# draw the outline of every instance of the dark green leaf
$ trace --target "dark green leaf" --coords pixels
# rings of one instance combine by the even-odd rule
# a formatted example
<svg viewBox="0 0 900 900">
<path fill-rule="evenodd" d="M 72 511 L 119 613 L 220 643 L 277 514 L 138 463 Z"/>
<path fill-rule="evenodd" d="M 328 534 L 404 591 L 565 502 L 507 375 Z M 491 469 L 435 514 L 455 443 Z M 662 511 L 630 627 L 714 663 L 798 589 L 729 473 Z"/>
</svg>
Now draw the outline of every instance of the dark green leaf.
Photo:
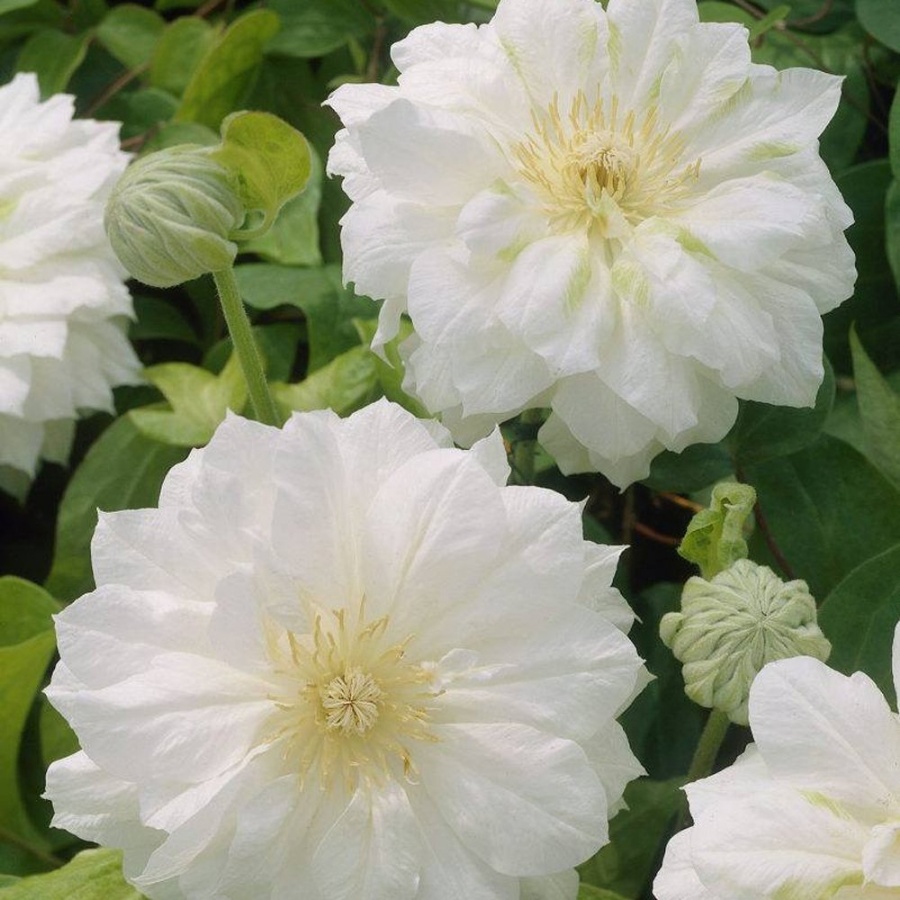
<svg viewBox="0 0 900 900">
<path fill-rule="evenodd" d="M 137 320 L 130 325 L 129 334 L 132 340 L 162 339 L 175 340 L 191 343 L 197 343 L 197 336 L 192 327 L 179 310 L 173 304 L 157 298 L 138 295 L 133 298 Z"/>
<path fill-rule="evenodd" d="M 39 726 L 42 763 L 45 769 L 54 761 L 75 753 L 79 748 L 78 739 L 66 720 L 49 703 L 46 698 L 42 698 L 40 708 Z"/>
<path fill-rule="evenodd" d="M 628 898 L 638 898 L 651 879 L 662 842 L 667 834 L 671 820 L 681 808 L 683 801 L 679 780 L 659 782 L 644 778 L 629 783 L 625 791 L 625 801 L 628 807 L 617 814 L 610 824 L 610 842 L 589 861 L 579 867 L 583 881 L 595 886 L 614 891 Z"/>
<path fill-rule="evenodd" d="M 629 900 L 620 894 L 587 884 L 580 884 L 577 900 Z"/>
<path fill-rule="evenodd" d="M 0 732 L 3 736 L 0 746 L 0 843 L 5 832 L 42 851 L 48 850 L 48 841 L 35 827 L 25 809 L 19 785 L 18 765 L 19 747 L 27 718 L 55 648 L 55 636 L 51 617 L 60 607 L 47 592 L 38 586 L 18 578 L 8 576 L 0 578 Z"/>
<path fill-rule="evenodd" d="M 857 395 L 867 450 L 866 456 L 900 489 L 900 395 L 896 394 L 866 353 L 853 329 L 850 336 Z"/>
<path fill-rule="evenodd" d="M 344 45 L 352 38 L 364 36 L 375 29 L 375 19 L 362 3 L 352 0 L 304 0 L 303 4 L 292 0 L 270 0 L 269 7 L 278 13 L 282 20 L 282 30 L 269 44 L 268 53 L 299 57 L 315 57 L 323 55 Z"/>
<path fill-rule="evenodd" d="M 72 75 L 84 59 L 90 35 L 86 33 L 74 37 L 54 29 L 46 29 L 34 33 L 23 46 L 18 58 L 16 66 L 17 71 L 29 71 L 37 74 L 43 98 L 64 91 Z"/>
<path fill-rule="evenodd" d="M 327 266 L 315 269 L 302 269 L 266 264 L 249 264 L 236 267 L 235 272 L 242 297 L 247 304 L 258 309 L 269 309 L 286 303 L 302 309 L 307 319 L 310 349 L 309 372 L 313 372 L 341 353 L 360 343 L 353 319 L 374 317 L 378 309 L 371 300 L 359 297 L 342 285 L 340 269 L 336 266 Z"/>
<path fill-rule="evenodd" d="M 827 597 L 822 605 L 818 619 L 821 628 L 834 647 L 828 661 L 829 666 L 847 674 L 862 670 L 871 676 L 896 708 L 896 700 L 892 672 L 892 643 L 895 626 L 900 618 L 900 543 L 863 563 L 848 574 Z"/>
<path fill-rule="evenodd" d="M 197 67 L 216 40 L 217 32 L 204 18 L 186 16 L 175 20 L 167 26 L 157 42 L 151 61 L 149 76 L 150 84 L 180 97 L 189 83 Z"/>
<path fill-rule="evenodd" d="M 837 439 L 822 434 L 815 443 L 796 454 L 751 467 L 746 471 L 746 480 L 756 488 L 760 507 L 775 541 L 797 577 L 806 580 L 815 596 L 820 600 L 851 571 L 867 559 L 900 542 L 900 492 L 857 451 Z M 757 548 L 762 551 L 760 536 L 756 534 Z"/>
<path fill-rule="evenodd" d="M 97 38 L 107 51 L 129 69 L 137 68 L 149 63 L 157 42 L 166 26 L 161 16 L 149 9 L 130 3 L 115 7 L 104 17 L 97 29 Z"/>
<path fill-rule="evenodd" d="M 731 458 L 723 444 L 693 444 L 680 453 L 665 451 L 652 461 L 650 475 L 641 482 L 654 490 L 687 493 L 698 491 L 722 479 L 731 477 L 733 473 L 733 465 Z"/>
<path fill-rule="evenodd" d="M 97 520 L 97 509 L 110 510 L 147 507 L 156 504 L 163 479 L 170 468 L 186 456 L 188 450 L 154 441 L 142 435 L 127 417 L 122 417 L 112 424 L 93 445 L 74 474 L 63 497 L 57 524 L 56 543 L 52 568 L 45 586 L 58 598 L 68 601 L 93 588 L 89 546 Z"/>
<path fill-rule="evenodd" d="M 835 384 L 830 364 L 825 359 L 825 375 L 813 408 L 797 409 L 747 401 L 742 402 L 738 419 L 727 440 L 733 454 L 737 466 L 742 467 L 793 453 L 814 441 L 822 429 L 834 401 Z"/>
<path fill-rule="evenodd" d="M 864 28 L 877 40 L 895 51 L 900 52 L 900 0 L 856 0 L 856 11 L 858 19 Z"/>
</svg>

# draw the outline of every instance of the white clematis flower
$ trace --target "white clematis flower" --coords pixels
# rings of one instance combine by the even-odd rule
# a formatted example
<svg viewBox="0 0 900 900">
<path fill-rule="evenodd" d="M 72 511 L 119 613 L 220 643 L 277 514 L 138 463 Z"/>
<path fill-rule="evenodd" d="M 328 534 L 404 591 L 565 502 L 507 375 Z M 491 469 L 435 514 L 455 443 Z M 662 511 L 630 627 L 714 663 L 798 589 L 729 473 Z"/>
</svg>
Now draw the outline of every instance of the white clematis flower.
<svg viewBox="0 0 900 900">
<path fill-rule="evenodd" d="M 281 430 L 230 416 L 209 444 L 168 473 L 157 508 L 102 515 L 91 550 L 98 587 L 56 617 L 61 658 L 47 695 L 78 733 L 83 750 L 49 768 L 47 790 L 56 808 L 55 825 L 125 852 L 126 877 L 149 897 L 230 900 L 560 900 L 575 897 L 578 881 L 571 869 L 607 841 L 607 818 L 629 780 L 641 772 L 614 717 L 636 689 L 641 663 L 624 632 L 633 616 L 610 584 L 620 550 L 583 541 L 579 506 L 544 488 L 504 487 L 509 469 L 498 433 L 467 451 L 452 449 L 445 430 L 382 400 L 342 421 L 331 412 L 298 414 Z"/>
<path fill-rule="evenodd" d="M 813 658 L 801 657 L 770 663 L 759 673 L 750 691 L 750 720 L 755 742 L 732 767 L 686 787 L 694 825 L 671 839 L 653 893 L 660 900 L 882 900 L 900 897 L 900 721 L 874 683 L 862 673 L 844 677 Z M 893 637 L 893 681 L 900 691 L 900 626 Z"/>
<path fill-rule="evenodd" d="M 565 472 L 599 470 L 621 487 L 645 475 L 657 452 L 722 438 L 735 420 L 738 398 L 795 406 L 812 406 L 822 377 L 822 315 L 852 294 L 854 258 L 842 233 L 852 219 L 818 153 L 817 139 L 838 105 L 841 79 L 800 67 L 783 72 L 751 63 L 746 29 L 736 24 L 700 24 L 695 0 L 609 0 L 606 12 L 595 0 L 501 0 L 489 25 L 434 24 L 416 29 L 392 49 L 398 86 L 344 84 L 328 100 L 344 122 L 328 161 L 353 203 L 343 220 L 344 275 L 363 293 L 384 300 L 376 346 L 396 335 L 401 314 L 408 311 L 417 334 L 405 343 L 408 387 L 466 442 L 527 407 L 553 409 L 539 436 Z"/>
<path fill-rule="evenodd" d="M 124 285 L 124 272 L 114 257 L 103 229 L 104 205 L 113 185 L 127 165 L 128 155 L 119 148 L 118 123 L 73 119 L 73 97 L 60 94 L 40 103 L 37 79 L 33 74 L 20 74 L 0 89 L 0 343 L 0 485 L 21 494 L 34 475 L 40 458 L 61 462 L 67 461 L 76 417 L 82 409 L 112 410 L 111 386 L 139 382 L 140 366 L 124 334 L 123 324 L 132 313 L 131 299 Z"/>
</svg>

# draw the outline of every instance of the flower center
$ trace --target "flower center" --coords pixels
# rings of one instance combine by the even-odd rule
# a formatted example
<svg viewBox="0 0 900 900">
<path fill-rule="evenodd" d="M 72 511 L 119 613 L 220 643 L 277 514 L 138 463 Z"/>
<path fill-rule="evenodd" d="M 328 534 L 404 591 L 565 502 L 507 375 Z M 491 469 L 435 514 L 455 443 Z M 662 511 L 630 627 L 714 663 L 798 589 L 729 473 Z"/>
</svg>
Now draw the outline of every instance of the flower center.
<svg viewBox="0 0 900 900">
<path fill-rule="evenodd" d="M 331 680 L 321 695 L 321 702 L 326 714 L 325 724 L 327 729 L 341 731 L 346 734 L 363 734 L 372 728 L 379 716 L 379 702 L 383 696 L 383 692 L 372 677 L 357 670 L 351 670 Z"/>
<path fill-rule="evenodd" d="M 429 729 L 431 700 L 436 694 L 428 667 L 407 659 L 407 648 L 414 638 L 413 634 L 398 642 L 390 638 L 389 617 L 366 621 L 364 598 L 355 610 L 311 610 L 312 632 L 303 635 L 285 631 L 269 643 L 271 656 L 281 689 L 272 698 L 278 710 L 277 727 L 269 740 L 283 742 L 283 755 L 290 767 L 304 776 L 316 771 L 324 788 L 335 778 L 343 778 L 348 789 L 353 789 L 360 779 L 377 782 L 393 776 L 414 777 L 413 749 L 416 742 L 436 740 Z"/>
<path fill-rule="evenodd" d="M 513 158 L 522 177 L 536 189 L 551 227 L 556 231 L 587 230 L 604 238 L 621 238 L 642 220 L 663 212 L 684 195 L 699 173 L 699 162 L 683 164 L 683 142 L 679 135 L 659 126 L 655 108 L 650 108 L 639 122 L 633 110 L 622 114 L 617 97 L 590 105 L 583 91 L 578 91 L 566 115 L 561 114 L 557 97 L 545 111 L 532 111 L 534 132 L 513 147 Z"/>
</svg>

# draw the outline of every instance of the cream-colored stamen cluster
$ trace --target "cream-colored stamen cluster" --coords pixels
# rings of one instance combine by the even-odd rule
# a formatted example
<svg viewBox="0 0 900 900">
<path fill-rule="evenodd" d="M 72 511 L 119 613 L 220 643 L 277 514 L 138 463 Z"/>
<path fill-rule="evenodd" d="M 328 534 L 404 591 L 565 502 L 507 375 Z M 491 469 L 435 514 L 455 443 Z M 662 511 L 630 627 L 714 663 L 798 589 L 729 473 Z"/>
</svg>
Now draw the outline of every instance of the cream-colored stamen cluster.
<svg viewBox="0 0 900 900">
<path fill-rule="evenodd" d="M 606 103 L 602 97 L 592 105 L 583 91 L 577 92 L 565 117 L 560 111 L 558 95 L 546 110 L 532 110 L 533 133 L 513 147 L 513 158 L 522 176 L 539 190 L 549 223 L 555 231 L 589 230 L 602 238 L 619 238 L 644 219 L 661 213 L 682 196 L 699 173 L 699 161 L 688 165 L 683 162 L 683 142 L 679 135 L 659 125 L 656 108 L 650 107 L 639 122 L 634 111 L 623 112 L 615 95 Z"/>
<path fill-rule="evenodd" d="M 387 615 L 367 622 L 364 597 L 355 610 L 311 610 L 312 630 L 309 634 L 282 633 L 282 639 L 270 640 L 270 652 L 286 691 L 273 698 L 279 709 L 279 727 L 271 739 L 283 741 L 285 760 L 305 777 L 316 770 L 324 788 L 335 778 L 342 778 L 350 791 L 361 779 L 379 782 L 392 773 L 413 779 L 415 772 L 412 747 L 415 742 L 436 740 L 429 730 L 429 702 L 436 694 L 428 667 L 408 660 L 406 651 L 414 636 L 410 635 L 398 643 L 388 638 L 390 622 Z"/>
</svg>

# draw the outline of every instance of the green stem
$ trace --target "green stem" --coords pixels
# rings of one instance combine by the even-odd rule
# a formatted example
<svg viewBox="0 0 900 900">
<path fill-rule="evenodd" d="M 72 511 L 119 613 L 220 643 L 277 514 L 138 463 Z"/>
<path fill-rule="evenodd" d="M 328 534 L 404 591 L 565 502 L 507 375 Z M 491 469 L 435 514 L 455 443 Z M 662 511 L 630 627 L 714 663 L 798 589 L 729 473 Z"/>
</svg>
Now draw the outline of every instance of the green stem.
<svg viewBox="0 0 900 900">
<path fill-rule="evenodd" d="M 218 292 L 226 323 L 246 381 L 252 408 L 256 419 L 265 424 L 280 427 L 283 423 L 268 387 L 261 355 L 254 339 L 249 319 L 243 305 L 233 269 L 228 268 L 212 273 Z"/>
<path fill-rule="evenodd" d="M 16 834 L 0 826 L 0 843 L 6 843 L 26 852 L 46 865 L 52 868 L 58 868 L 64 865 L 64 861 L 51 853 L 41 848 L 30 843 Z"/>
<path fill-rule="evenodd" d="M 711 773 L 720 749 L 726 735 L 730 722 L 726 713 L 713 709 L 710 714 L 700 738 L 686 778 L 690 782 L 706 777 Z"/>
</svg>

